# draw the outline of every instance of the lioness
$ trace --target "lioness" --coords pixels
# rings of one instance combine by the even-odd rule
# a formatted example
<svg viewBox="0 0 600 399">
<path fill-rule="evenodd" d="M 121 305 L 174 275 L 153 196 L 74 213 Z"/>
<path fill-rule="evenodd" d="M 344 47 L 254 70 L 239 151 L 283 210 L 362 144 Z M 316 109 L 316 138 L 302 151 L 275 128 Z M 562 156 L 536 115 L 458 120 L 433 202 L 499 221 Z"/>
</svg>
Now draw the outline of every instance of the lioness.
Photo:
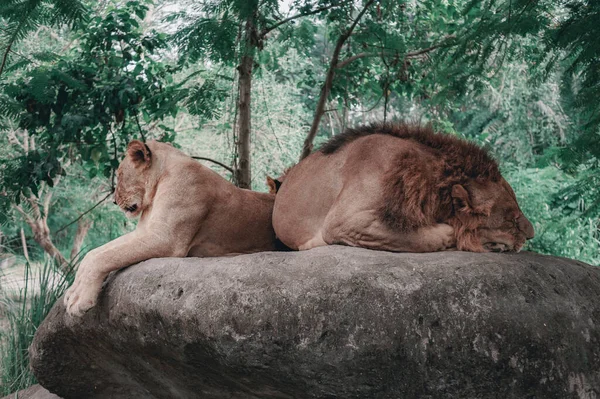
<svg viewBox="0 0 600 399">
<path fill-rule="evenodd" d="M 155 257 L 181 257 L 188 256 L 205 257 L 248 253 L 275 250 L 275 237 L 271 221 L 274 196 L 237 188 L 216 173 L 169 145 L 154 141 L 147 144 L 134 140 L 128 145 L 126 157 L 121 163 L 117 171 L 118 182 L 114 197 L 116 202 L 129 217 L 141 216 L 137 228 L 133 231 L 89 252 L 80 264 L 74 283 L 69 289 L 65 297 L 67 312 L 74 316 L 80 316 L 95 304 L 103 282 L 109 272 Z"/>
<path fill-rule="evenodd" d="M 454 249 L 477 252 L 496 251 L 519 251 L 526 240 L 534 237 L 533 226 L 521 212 L 513 190 L 501 175 L 497 164 L 482 148 L 451 135 L 437 134 L 430 128 L 406 124 L 391 125 L 374 125 L 350 130 L 333 138 L 318 151 L 312 154 L 286 173 L 276 196 L 273 217 L 274 229 L 279 239 L 290 248 L 300 250 L 331 244 L 340 244 L 393 251 L 426 252 Z"/>
</svg>

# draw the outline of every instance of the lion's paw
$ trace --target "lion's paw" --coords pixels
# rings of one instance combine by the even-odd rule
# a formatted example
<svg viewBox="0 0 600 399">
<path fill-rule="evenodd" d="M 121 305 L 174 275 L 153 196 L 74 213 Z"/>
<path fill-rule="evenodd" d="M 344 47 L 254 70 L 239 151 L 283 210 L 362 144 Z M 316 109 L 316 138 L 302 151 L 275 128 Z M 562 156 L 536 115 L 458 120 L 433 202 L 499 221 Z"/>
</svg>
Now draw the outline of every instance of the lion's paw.
<svg viewBox="0 0 600 399">
<path fill-rule="evenodd" d="M 456 238 L 455 231 L 453 227 L 447 224 L 442 223 L 437 226 L 437 230 L 438 230 L 441 241 L 442 250 L 451 248 L 456 246 Z"/>
<path fill-rule="evenodd" d="M 430 246 L 429 251 L 433 252 L 438 251 L 443 251 L 447 250 L 456 246 L 456 238 L 455 231 L 453 227 L 445 223 L 441 223 L 427 228 L 427 240 Z"/>
</svg>

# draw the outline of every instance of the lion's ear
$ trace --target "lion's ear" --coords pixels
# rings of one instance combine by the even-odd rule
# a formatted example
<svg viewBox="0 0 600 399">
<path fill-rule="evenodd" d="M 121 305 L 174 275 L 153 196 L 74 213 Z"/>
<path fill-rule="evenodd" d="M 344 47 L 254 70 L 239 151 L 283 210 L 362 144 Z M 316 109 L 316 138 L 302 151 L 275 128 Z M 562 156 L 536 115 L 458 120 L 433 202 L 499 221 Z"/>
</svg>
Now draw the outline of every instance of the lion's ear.
<svg viewBox="0 0 600 399">
<path fill-rule="evenodd" d="M 127 150 L 127 154 L 136 166 L 145 165 L 150 165 L 151 161 L 152 154 L 148 146 L 144 143 L 138 140 L 132 140 L 128 145 Z"/>
<path fill-rule="evenodd" d="M 472 209 L 472 205 L 471 200 L 469 194 L 465 188 L 461 184 L 457 184 L 452 187 L 451 195 L 456 208 L 470 211 Z"/>
<path fill-rule="evenodd" d="M 268 189 L 269 187 L 269 193 L 272 194 L 276 194 L 277 190 L 277 185 L 274 179 L 269 176 L 266 177 L 266 178 Z"/>
<path fill-rule="evenodd" d="M 269 176 L 267 176 L 266 181 L 267 179 L 267 184 L 269 188 L 269 193 L 274 194 L 276 194 L 281 186 L 282 182 L 278 179 L 274 179 Z"/>
</svg>

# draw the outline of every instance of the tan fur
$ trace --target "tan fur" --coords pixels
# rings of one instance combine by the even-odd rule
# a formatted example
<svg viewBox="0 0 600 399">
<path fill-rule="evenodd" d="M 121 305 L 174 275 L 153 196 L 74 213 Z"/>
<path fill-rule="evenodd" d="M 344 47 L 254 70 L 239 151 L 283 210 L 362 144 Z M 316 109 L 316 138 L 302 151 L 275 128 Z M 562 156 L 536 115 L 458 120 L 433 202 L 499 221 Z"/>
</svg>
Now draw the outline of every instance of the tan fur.
<svg viewBox="0 0 600 399">
<path fill-rule="evenodd" d="M 80 316 L 95 304 L 103 282 L 108 273 L 144 260 L 157 257 L 178 257 L 191 256 L 204 257 L 230 255 L 275 250 L 275 236 L 272 228 L 271 219 L 274 196 L 237 188 L 214 172 L 167 144 L 152 141 L 146 145 L 135 140 L 128 146 L 127 155 L 118 168 L 118 183 L 115 193 L 115 201 L 130 217 L 141 216 L 136 230 L 89 252 L 80 264 L 74 283 L 64 298 L 69 315 Z"/>
<path fill-rule="evenodd" d="M 500 174 L 497 164 L 481 148 L 452 136 L 434 133 L 431 128 L 402 124 L 398 125 L 378 125 L 352 130 L 335 137 L 320 150 L 308 157 L 286 173 L 285 180 L 277 192 L 273 217 L 274 228 L 279 239 L 291 249 L 309 249 L 320 245 L 341 244 L 394 251 L 424 252 L 454 249 L 478 252 L 491 251 L 519 251 L 526 239 L 533 237 L 533 227 L 520 210 L 513 191 Z"/>
</svg>

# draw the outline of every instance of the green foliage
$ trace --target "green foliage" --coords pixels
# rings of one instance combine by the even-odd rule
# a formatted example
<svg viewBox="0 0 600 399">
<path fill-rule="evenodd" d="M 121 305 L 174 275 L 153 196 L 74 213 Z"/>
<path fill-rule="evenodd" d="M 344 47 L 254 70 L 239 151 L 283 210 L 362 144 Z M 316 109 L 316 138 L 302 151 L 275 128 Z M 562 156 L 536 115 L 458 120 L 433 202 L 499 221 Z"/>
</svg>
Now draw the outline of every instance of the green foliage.
<svg viewBox="0 0 600 399">
<path fill-rule="evenodd" d="M 441 77 L 439 95 L 441 101 L 452 96 L 481 94 L 507 62 L 518 62 L 526 67 L 523 72 L 530 76 L 525 89 L 534 88 L 533 93 L 523 92 L 521 99 L 526 100 L 528 106 L 542 103 L 539 109 L 545 119 L 553 119 L 552 123 L 560 132 L 563 137 L 557 142 L 551 143 L 546 138 L 530 140 L 534 158 L 548 150 L 541 158 L 547 161 L 552 157 L 552 161 L 576 176 L 575 186 L 587 187 L 599 181 L 597 177 L 600 164 L 600 116 L 597 105 L 597 99 L 600 95 L 600 45 L 596 39 L 600 34 L 600 2 L 567 0 L 561 2 L 543 1 L 485 0 L 481 1 L 471 1 L 463 8 L 462 17 L 455 31 L 456 43 L 444 52 L 438 70 Z M 545 103 L 547 97 L 538 89 L 549 84 L 560 84 L 560 97 L 550 94 L 554 104 Z M 539 120 L 530 111 L 519 125 L 529 130 L 529 125 Z M 588 215 L 598 216 L 599 196 L 592 201 L 595 205 L 587 209 Z M 540 126 L 538 130 L 548 130 L 548 126 Z M 490 116 L 485 124 L 497 116 Z M 521 111 L 524 106 L 517 106 Z"/>
<path fill-rule="evenodd" d="M 542 169 L 518 169 L 508 170 L 506 177 L 517 193 L 523 212 L 534 222 L 536 237 L 527 243 L 526 250 L 578 259 L 591 264 L 600 266 L 600 223 L 598 219 L 585 214 L 581 217 L 581 212 L 585 212 L 586 204 L 598 193 L 577 194 L 572 192 L 573 185 L 578 180 L 554 167 L 547 167 Z"/>
<path fill-rule="evenodd" d="M 34 334 L 57 300 L 62 296 L 66 289 L 72 282 L 73 275 L 63 275 L 57 272 L 51 262 L 47 262 L 34 274 L 32 267 L 28 262 L 25 266 L 23 280 L 25 284 L 24 288 L 20 290 L 16 298 L 11 297 L 12 293 L 5 290 L 1 292 L 0 302 L 1 310 L 9 324 L 9 329 L 5 331 L 0 331 L 0 394 L 7 395 L 35 384 L 36 380 L 29 366 L 28 349 L 33 339 Z"/>
<path fill-rule="evenodd" d="M 144 16 L 148 8 L 141 3 L 128 2 L 126 6 L 112 9 L 103 17 L 92 17 L 85 31 L 79 34 L 80 45 L 71 56 L 33 68 L 13 82 L 4 83 L 0 88 L 0 116 L 15 122 L 18 127 L 36 138 L 36 148 L 0 162 L 3 189 L 17 202 L 20 194 L 35 193 L 40 182 L 44 181 L 51 186 L 56 176 L 64 173 L 62 165 L 67 160 L 90 164 L 89 177 L 101 175 L 109 178 L 118 164 L 121 149 L 132 137 L 142 135 L 138 117 L 140 113 L 152 114 L 160 117 L 177 112 L 176 105 L 169 101 L 172 91 L 168 83 L 172 69 L 153 58 L 165 44 L 164 37 L 154 32 L 146 34 L 141 31 L 138 20 Z"/>
<path fill-rule="evenodd" d="M 0 0 L 0 21 L 4 23 L 5 28 L 0 31 L 0 42 L 4 45 L 1 49 L 0 68 L 0 77 L 6 67 L 10 57 L 14 51 L 12 47 L 19 41 L 24 39 L 31 32 L 43 24 L 49 25 L 74 24 L 85 22 L 88 11 L 82 2 L 78 0 Z"/>
</svg>

